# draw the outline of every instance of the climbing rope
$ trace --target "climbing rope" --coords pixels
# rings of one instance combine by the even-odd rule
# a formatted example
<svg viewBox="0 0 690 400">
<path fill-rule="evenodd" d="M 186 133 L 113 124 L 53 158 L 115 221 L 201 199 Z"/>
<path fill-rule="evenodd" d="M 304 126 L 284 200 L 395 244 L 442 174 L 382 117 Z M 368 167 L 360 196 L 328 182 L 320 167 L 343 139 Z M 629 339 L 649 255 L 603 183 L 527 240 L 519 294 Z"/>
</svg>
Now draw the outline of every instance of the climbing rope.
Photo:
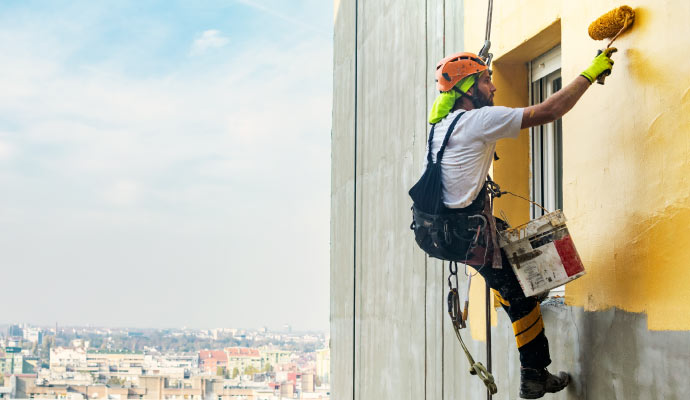
<svg viewBox="0 0 690 400">
<path fill-rule="evenodd" d="M 453 328 L 470 365 L 469 373 L 479 377 L 492 395 L 497 393 L 497 387 L 493 376 L 481 362 L 476 363 L 461 337 L 460 330 L 466 326 L 465 321 L 467 314 L 461 310 L 458 291 L 458 284 L 457 273 L 458 269 L 457 262 L 449 262 L 449 269 L 450 273 L 448 279 L 449 291 L 447 303 L 448 303 L 448 311 L 452 324 Z M 454 280 L 455 286 L 453 285 Z"/>
<path fill-rule="evenodd" d="M 485 37 L 485 41 L 491 40 L 490 39 L 490 38 L 492 18 L 493 0 L 489 0 L 488 3 L 487 20 L 486 24 Z"/>
<path fill-rule="evenodd" d="M 486 26 L 485 33 L 485 40 L 484 44 L 482 48 L 478 54 L 479 57 L 483 59 L 487 66 L 490 67 L 491 61 L 493 57 L 493 53 L 488 53 L 491 45 L 490 38 L 491 29 L 493 6 L 493 0 L 488 0 L 488 5 Z"/>
</svg>

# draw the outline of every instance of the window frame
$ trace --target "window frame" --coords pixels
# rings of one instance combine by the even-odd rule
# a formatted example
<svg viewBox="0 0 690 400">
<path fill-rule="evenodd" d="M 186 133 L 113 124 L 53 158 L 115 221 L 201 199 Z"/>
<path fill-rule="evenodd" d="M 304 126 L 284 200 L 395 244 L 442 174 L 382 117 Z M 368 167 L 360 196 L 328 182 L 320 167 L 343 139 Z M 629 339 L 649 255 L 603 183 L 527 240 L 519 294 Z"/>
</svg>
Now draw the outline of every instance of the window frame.
<svg viewBox="0 0 690 400">
<path fill-rule="evenodd" d="M 550 211 L 563 208 L 563 127 L 562 122 L 560 118 L 554 122 L 530 128 L 529 140 L 530 162 L 530 200 L 540 204 Z M 562 88 L 561 61 L 561 47 L 559 43 L 558 45 L 528 63 L 529 81 L 529 104 L 532 105 L 540 103 Z M 544 215 L 542 209 L 531 203 L 530 208 L 530 218 L 534 219 Z M 550 290 L 549 297 L 564 296 L 565 285 Z"/>
<path fill-rule="evenodd" d="M 530 150 L 530 198 L 551 211 L 562 208 L 562 121 L 560 119 L 554 122 L 530 128 L 529 142 Z M 542 102 L 562 87 L 561 68 L 561 49 L 560 44 L 528 63 L 529 75 L 529 104 L 534 105 Z M 530 217 L 534 219 L 544 214 L 539 207 L 532 205 L 530 209 Z"/>
</svg>

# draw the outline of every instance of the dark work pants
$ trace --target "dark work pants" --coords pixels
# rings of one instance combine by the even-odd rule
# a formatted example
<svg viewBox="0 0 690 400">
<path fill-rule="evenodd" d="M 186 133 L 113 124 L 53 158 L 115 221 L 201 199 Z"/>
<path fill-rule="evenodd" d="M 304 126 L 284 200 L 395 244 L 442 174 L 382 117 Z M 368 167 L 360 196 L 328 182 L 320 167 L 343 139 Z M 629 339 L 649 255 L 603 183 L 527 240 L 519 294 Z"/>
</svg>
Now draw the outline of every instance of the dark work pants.
<svg viewBox="0 0 690 400">
<path fill-rule="evenodd" d="M 482 268 L 472 267 L 478 270 L 480 274 L 493 290 L 496 299 L 507 313 L 512 323 L 522 367 L 540 369 L 544 368 L 551 363 L 548 344 L 544 331 L 544 326 L 540 310 L 540 306 L 536 299 L 529 297 L 525 297 L 518 281 L 503 251 L 500 251 L 503 259 L 502 269 L 493 269 L 490 262 Z"/>
</svg>

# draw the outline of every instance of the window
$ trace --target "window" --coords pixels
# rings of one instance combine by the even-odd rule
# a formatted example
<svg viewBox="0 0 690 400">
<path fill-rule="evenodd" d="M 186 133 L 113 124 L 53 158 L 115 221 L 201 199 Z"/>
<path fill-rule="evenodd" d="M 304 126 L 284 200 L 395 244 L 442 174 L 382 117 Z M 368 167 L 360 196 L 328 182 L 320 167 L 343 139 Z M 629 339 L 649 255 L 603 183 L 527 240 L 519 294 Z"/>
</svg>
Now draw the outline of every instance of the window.
<svg viewBox="0 0 690 400">
<path fill-rule="evenodd" d="M 563 208 L 563 156 L 562 133 L 562 119 L 557 120 L 551 123 L 531 128 L 530 137 L 531 159 L 531 199 L 551 212 Z M 529 64 L 530 78 L 530 105 L 539 104 L 562 88 L 561 67 L 561 50 L 560 45 L 535 59 Z M 544 211 L 535 205 L 531 205 L 531 219 L 537 218 L 544 215 Z M 565 289 L 564 285 L 550 290 L 550 296 L 563 296 Z"/>
<path fill-rule="evenodd" d="M 563 154 L 562 143 L 562 122 L 560 118 L 555 122 L 531 128 L 530 136 L 531 154 L 531 199 L 551 211 L 563 208 L 562 167 Z M 560 45 L 530 62 L 530 105 L 541 103 L 554 93 L 561 89 L 562 83 L 561 74 Z M 545 213 L 538 207 L 532 204 L 531 209 L 531 219 L 537 218 Z"/>
</svg>

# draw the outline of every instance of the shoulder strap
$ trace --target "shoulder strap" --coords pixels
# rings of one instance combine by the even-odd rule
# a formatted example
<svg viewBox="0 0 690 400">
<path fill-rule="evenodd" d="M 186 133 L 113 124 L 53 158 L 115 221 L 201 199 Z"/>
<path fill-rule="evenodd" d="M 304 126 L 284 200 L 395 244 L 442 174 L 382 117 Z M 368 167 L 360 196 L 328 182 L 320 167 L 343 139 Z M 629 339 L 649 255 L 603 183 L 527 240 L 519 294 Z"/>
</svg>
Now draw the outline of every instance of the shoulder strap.
<svg viewBox="0 0 690 400">
<path fill-rule="evenodd" d="M 434 135 L 435 124 L 432 124 L 432 126 L 429 134 L 428 145 L 427 162 L 429 166 L 432 162 L 431 152 L 432 146 L 432 142 Z"/>
<path fill-rule="evenodd" d="M 439 163 L 441 160 L 446 147 L 450 137 L 452 134 L 454 130 L 455 126 L 461 117 L 464 115 L 465 111 L 462 111 L 455 118 L 452 122 L 445 136 L 441 147 L 437 154 L 436 159 L 436 163 Z"/>
</svg>

